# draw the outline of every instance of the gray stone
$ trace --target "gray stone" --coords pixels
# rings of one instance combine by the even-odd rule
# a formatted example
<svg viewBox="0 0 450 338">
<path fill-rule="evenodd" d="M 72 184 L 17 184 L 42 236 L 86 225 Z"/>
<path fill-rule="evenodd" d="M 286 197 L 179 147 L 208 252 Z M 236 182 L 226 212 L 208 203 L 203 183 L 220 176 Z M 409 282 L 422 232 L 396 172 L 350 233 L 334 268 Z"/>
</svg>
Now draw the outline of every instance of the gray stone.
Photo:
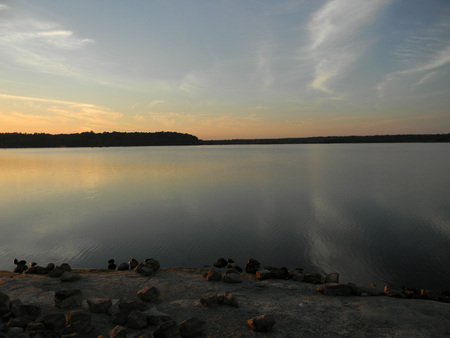
<svg viewBox="0 0 450 338">
<path fill-rule="evenodd" d="M 90 323 L 91 321 L 91 316 L 88 312 L 81 310 L 76 310 L 68 313 L 67 318 L 67 324 L 71 324 L 77 322 L 85 322 Z"/>
<path fill-rule="evenodd" d="M 111 319 L 114 324 L 123 325 L 127 323 L 128 317 L 131 312 L 130 310 L 120 310 L 116 312 L 115 312 L 111 315 Z"/>
<path fill-rule="evenodd" d="M 78 274 L 74 272 L 72 272 L 65 270 L 67 271 L 64 271 L 60 278 L 62 282 L 70 282 L 75 281 L 81 279 L 81 276 Z"/>
<path fill-rule="evenodd" d="M 31 317 L 27 316 L 23 316 L 23 317 L 11 317 L 7 324 L 8 327 L 18 327 L 25 328 L 28 324 L 30 322 L 33 320 Z"/>
<path fill-rule="evenodd" d="M 82 294 L 81 290 L 77 289 L 72 289 L 74 290 L 63 290 L 57 291 L 56 290 L 54 299 L 55 301 L 55 307 L 60 308 L 65 308 L 76 307 L 81 306 L 82 302 Z"/>
<path fill-rule="evenodd" d="M 213 294 L 201 298 L 200 301 L 200 303 L 204 306 L 209 307 L 216 306 L 220 303 L 219 302 L 217 294 Z"/>
<path fill-rule="evenodd" d="M 297 269 L 293 269 L 295 270 L 289 270 L 289 273 L 291 277 L 294 281 L 303 282 L 304 280 L 304 275 L 301 270 Z"/>
<path fill-rule="evenodd" d="M 190 317 L 182 322 L 178 325 L 179 331 L 182 337 L 198 337 L 202 335 L 203 331 L 203 327 L 206 323 L 206 322 L 195 317 Z"/>
<path fill-rule="evenodd" d="M 48 274 L 51 277 L 61 277 L 64 272 L 66 271 L 64 267 L 58 266 L 56 266 L 53 270 L 49 271 Z"/>
<path fill-rule="evenodd" d="M 125 271 L 130 269 L 129 264 L 125 263 L 121 263 L 118 267 L 117 269 L 120 271 Z"/>
<path fill-rule="evenodd" d="M 161 293 L 157 287 L 151 286 L 153 287 L 148 287 L 144 289 L 139 291 L 137 294 L 138 298 L 139 298 L 145 302 L 157 302 L 159 299 Z"/>
<path fill-rule="evenodd" d="M 155 272 L 159 270 L 160 268 L 160 262 L 158 260 L 151 258 L 147 259 L 146 258 L 145 263 L 146 265 L 150 265 Z"/>
<path fill-rule="evenodd" d="M 142 312 L 138 311 L 134 311 L 130 312 L 126 324 L 127 327 L 135 329 L 142 329 L 148 326 L 148 323 L 146 314 Z"/>
<path fill-rule="evenodd" d="M 105 299 L 96 298 L 92 299 L 88 299 L 87 302 L 89 309 L 90 312 L 95 313 L 107 313 L 109 309 L 112 305 L 112 303 L 111 299 Z"/>
<path fill-rule="evenodd" d="M 163 322 L 168 321 L 172 319 L 168 314 L 158 311 L 154 308 L 151 309 L 144 312 L 146 314 L 149 326 L 150 325 L 159 325 Z"/>
<path fill-rule="evenodd" d="M 243 278 L 242 277 L 236 270 L 232 269 L 230 269 L 234 271 L 227 270 L 222 276 L 222 281 L 226 283 L 241 283 L 243 282 Z"/>
<path fill-rule="evenodd" d="M 222 295 L 218 295 L 218 299 L 219 303 L 230 306 L 235 307 L 239 307 L 239 304 L 235 297 L 230 293 L 228 292 L 226 292 Z"/>
<path fill-rule="evenodd" d="M 26 327 L 25 331 L 27 332 L 31 332 L 35 333 L 37 332 L 41 332 L 45 331 L 45 326 L 43 323 L 39 322 L 29 322 L 27 326 Z"/>
<path fill-rule="evenodd" d="M 253 319 L 248 320 L 248 324 L 254 331 L 263 332 L 267 332 L 271 331 L 275 323 L 275 321 L 272 315 L 265 314 L 265 315 L 260 316 L 252 318 Z"/>
<path fill-rule="evenodd" d="M 261 280 L 269 279 L 273 277 L 273 275 L 272 271 L 266 269 L 262 269 L 255 272 L 256 276 L 256 277 Z"/>
<path fill-rule="evenodd" d="M 222 278 L 222 273 L 215 269 L 209 269 L 204 275 L 207 281 L 220 281 Z"/>
<path fill-rule="evenodd" d="M 126 328 L 125 328 L 121 326 L 117 325 L 111 330 L 109 336 L 110 338 L 121 337 L 127 337 L 127 332 Z"/>
<path fill-rule="evenodd" d="M 223 257 L 219 257 L 216 262 L 216 263 L 212 264 L 215 266 L 213 267 L 221 268 L 226 267 L 228 265 L 228 261 Z"/>
</svg>

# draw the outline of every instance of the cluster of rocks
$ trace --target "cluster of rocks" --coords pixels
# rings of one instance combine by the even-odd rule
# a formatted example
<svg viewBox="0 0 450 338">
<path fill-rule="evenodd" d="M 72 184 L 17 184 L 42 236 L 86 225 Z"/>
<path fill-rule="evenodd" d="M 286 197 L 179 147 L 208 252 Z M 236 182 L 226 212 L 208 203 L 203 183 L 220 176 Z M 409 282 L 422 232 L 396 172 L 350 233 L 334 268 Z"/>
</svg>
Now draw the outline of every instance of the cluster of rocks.
<svg viewBox="0 0 450 338">
<path fill-rule="evenodd" d="M 403 287 L 397 287 L 391 284 L 387 284 L 382 290 L 373 284 L 366 287 L 359 287 L 352 283 L 343 284 L 339 282 L 339 273 L 335 272 L 328 274 L 324 276 L 318 273 L 304 273 L 302 269 L 289 269 L 285 267 L 280 268 L 269 266 L 263 266 L 261 269 L 261 263 L 257 260 L 252 258 L 247 261 L 245 269 L 247 273 L 254 274 L 259 280 L 274 279 L 290 279 L 301 282 L 315 284 L 322 284 L 317 287 L 317 291 L 325 295 L 332 296 L 347 296 L 351 295 L 362 296 L 374 296 L 385 295 L 393 297 L 434 300 L 444 302 L 450 302 L 450 291 L 445 292 L 434 292 L 430 290 L 418 289 Z M 232 259 L 226 259 L 220 256 L 214 264 L 215 268 L 229 268 L 223 273 L 214 269 L 211 269 L 203 274 L 208 281 L 221 281 L 228 282 L 225 276 L 229 276 L 231 273 L 242 272 L 242 269 L 238 270 L 235 267 L 237 266 Z"/>
<path fill-rule="evenodd" d="M 154 303 L 159 301 L 160 291 L 155 287 L 148 287 L 137 292 L 137 299 L 129 301 L 93 298 L 87 300 L 88 310 L 72 308 L 82 307 L 83 297 L 82 291 L 77 289 L 56 291 L 54 298 L 54 305 L 57 310 L 71 309 L 68 313 L 60 312 L 48 313 L 43 316 L 40 306 L 29 304 L 24 304 L 19 300 L 10 300 L 9 296 L 0 292 L 0 337 L 102 337 L 97 330 L 92 319 L 92 314 L 104 314 L 109 315 L 113 328 L 109 333 L 109 337 L 126 337 L 130 330 L 134 332 L 138 330 L 136 337 L 194 337 L 202 334 L 205 322 L 194 317 L 189 318 L 179 324 L 168 315 L 148 306 L 148 303 Z M 154 331 L 152 336 L 150 330 Z"/>
<path fill-rule="evenodd" d="M 147 276 L 153 275 L 156 271 L 160 269 L 160 262 L 153 258 L 148 258 L 143 262 L 139 262 L 133 258 L 127 263 L 122 263 L 117 266 L 116 264 L 114 259 L 110 259 L 108 262 L 108 270 L 115 270 L 117 268 L 117 270 L 122 271 L 134 270 L 135 272 L 140 273 Z"/>
</svg>

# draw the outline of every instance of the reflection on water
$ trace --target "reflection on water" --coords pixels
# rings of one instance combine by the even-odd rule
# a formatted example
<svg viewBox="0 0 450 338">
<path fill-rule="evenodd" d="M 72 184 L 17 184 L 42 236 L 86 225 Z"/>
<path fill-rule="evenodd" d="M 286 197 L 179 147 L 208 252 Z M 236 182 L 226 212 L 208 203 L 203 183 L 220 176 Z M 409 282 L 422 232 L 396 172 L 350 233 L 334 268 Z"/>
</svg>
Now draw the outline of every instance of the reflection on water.
<svg viewBox="0 0 450 338">
<path fill-rule="evenodd" d="M 39 149 L 0 150 L 0 206 L 1 224 L 0 269 L 13 269 L 12 261 L 15 257 L 45 264 L 67 262 L 76 267 L 106 267 L 107 259 L 114 258 L 117 262 L 154 257 L 160 260 L 163 266 L 187 266 L 198 267 L 213 263 L 218 256 L 231 257 L 243 266 L 248 258 L 257 258 L 265 265 L 299 267 L 324 273 L 339 271 L 343 280 L 361 284 L 391 282 L 420 287 L 444 288 L 450 284 L 450 174 L 449 144 L 378 144 L 374 145 L 281 145 L 259 146 L 169 147 Z"/>
</svg>

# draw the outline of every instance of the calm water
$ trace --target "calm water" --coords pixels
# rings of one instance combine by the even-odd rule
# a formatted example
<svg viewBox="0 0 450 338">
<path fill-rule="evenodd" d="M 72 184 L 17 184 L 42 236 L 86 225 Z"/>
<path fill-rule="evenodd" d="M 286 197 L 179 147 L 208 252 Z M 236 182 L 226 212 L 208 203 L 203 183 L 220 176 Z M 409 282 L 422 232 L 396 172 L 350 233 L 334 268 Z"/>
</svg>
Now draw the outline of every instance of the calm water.
<svg viewBox="0 0 450 338">
<path fill-rule="evenodd" d="M 14 257 L 43 264 L 67 262 L 78 268 L 106 268 L 108 259 L 113 258 L 119 263 L 134 258 L 141 260 L 151 257 L 158 259 L 164 267 L 176 266 L 199 267 L 214 263 L 218 256 L 230 257 L 243 267 L 248 258 L 256 258 L 264 265 L 299 267 L 323 273 L 340 272 L 342 281 L 360 284 L 391 282 L 409 286 L 450 289 L 450 144 L 357 144 L 353 145 L 303 145 L 101 148 L 0 150 L 0 269 L 12 270 Z"/>
</svg>

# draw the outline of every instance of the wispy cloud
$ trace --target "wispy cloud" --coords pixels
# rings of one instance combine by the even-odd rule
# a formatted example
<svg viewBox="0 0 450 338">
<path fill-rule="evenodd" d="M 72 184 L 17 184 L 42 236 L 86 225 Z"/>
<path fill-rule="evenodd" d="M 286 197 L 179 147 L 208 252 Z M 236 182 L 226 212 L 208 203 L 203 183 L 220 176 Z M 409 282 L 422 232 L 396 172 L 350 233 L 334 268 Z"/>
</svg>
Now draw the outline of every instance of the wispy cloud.
<svg viewBox="0 0 450 338">
<path fill-rule="evenodd" d="M 419 74 L 424 72 L 428 72 L 427 74 L 423 75 L 421 79 L 412 84 L 413 86 L 417 86 L 428 81 L 432 77 L 437 74 L 436 70 L 441 67 L 450 65 L 450 46 L 447 47 L 439 51 L 434 55 L 425 63 L 418 66 L 399 71 L 394 72 L 386 75 L 383 81 L 377 85 L 379 96 L 383 96 L 384 92 L 384 88 L 392 81 L 396 79 L 400 79 L 404 76 L 415 74 Z"/>
<path fill-rule="evenodd" d="M 35 17 L 30 17 L 20 14 L 14 12 L 6 6 L 0 7 L 1 20 L 0 21 L 0 56 L 10 64 L 20 68 L 41 72 L 63 75 L 73 75 L 80 64 L 84 50 L 95 42 L 93 39 L 78 37 L 73 31 L 65 29 L 57 23 L 45 20 Z"/>
<path fill-rule="evenodd" d="M 353 62 L 362 54 L 366 47 L 367 43 L 360 38 L 361 31 L 376 18 L 376 15 L 389 0 L 374 0 L 370 1 L 348 0 L 329 0 L 316 12 L 313 15 L 309 22 L 308 28 L 310 40 L 309 51 L 311 57 L 314 63 L 314 79 L 311 84 L 311 87 L 329 94 L 334 93 L 330 83 L 335 78 L 346 72 Z"/>
</svg>

